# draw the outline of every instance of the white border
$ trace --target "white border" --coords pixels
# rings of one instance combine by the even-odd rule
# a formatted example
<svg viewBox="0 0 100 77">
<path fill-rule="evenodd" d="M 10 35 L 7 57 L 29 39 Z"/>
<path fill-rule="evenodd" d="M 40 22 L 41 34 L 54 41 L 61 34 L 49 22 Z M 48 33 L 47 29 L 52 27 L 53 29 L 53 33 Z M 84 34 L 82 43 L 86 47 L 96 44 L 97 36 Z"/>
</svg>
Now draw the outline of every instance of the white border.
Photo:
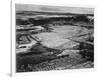
<svg viewBox="0 0 100 77">
<path fill-rule="evenodd" d="M 16 71 L 15 63 L 16 65 L 15 61 L 16 63 L 15 59 L 16 61 L 15 54 L 15 3 L 13 1 L 11 4 L 12 8 L 11 6 L 12 15 L 11 18 L 12 16 L 11 21 L 12 19 L 12 23 L 11 30 L 12 28 L 11 34 L 12 40 L 11 44 L 12 48 L 12 65 L 11 63 L 12 67 L 11 69 L 12 75 L 14 77 L 16 72 L 15 69 Z"/>
<path fill-rule="evenodd" d="M 85 74 L 85 73 L 89 76 L 88 74 L 91 74 L 91 70 L 92 72 L 96 71 L 95 67 L 94 69 L 80 69 L 68 70 L 54 71 L 40 72 L 30 72 L 20 73 L 16 73 L 16 72 L 15 69 L 16 71 L 15 64 L 16 64 L 15 61 L 15 3 L 19 4 L 17 3 L 22 4 L 28 4 L 39 5 L 43 5 L 58 6 L 62 6 L 66 7 L 64 6 L 69 7 L 83 7 L 94 8 L 94 5 L 90 6 L 92 5 L 82 4 L 70 4 L 69 2 L 69 4 L 65 2 L 66 3 L 62 2 L 58 2 L 57 4 L 57 1 L 52 2 L 54 1 L 53 0 L 50 2 L 44 1 L 43 3 L 42 1 L 40 2 L 37 0 L 36 1 L 32 0 L 16 0 L 12 1 L 12 76 L 15 77 L 24 77 L 22 76 L 26 77 L 30 77 L 34 76 L 39 77 L 45 77 L 50 76 L 48 77 L 55 76 L 61 77 L 63 75 L 64 76 L 68 76 L 68 77 L 72 75 L 73 74 L 78 74 L 76 75 L 81 76 L 81 74 Z"/>
</svg>

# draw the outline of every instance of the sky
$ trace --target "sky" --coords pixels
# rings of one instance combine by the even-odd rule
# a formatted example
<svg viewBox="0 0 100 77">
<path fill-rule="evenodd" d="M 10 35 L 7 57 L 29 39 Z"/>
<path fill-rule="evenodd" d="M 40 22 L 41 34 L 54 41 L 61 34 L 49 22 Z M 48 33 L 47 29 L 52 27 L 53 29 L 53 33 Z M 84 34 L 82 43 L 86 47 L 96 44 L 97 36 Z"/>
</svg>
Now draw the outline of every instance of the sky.
<svg viewBox="0 0 100 77">
<path fill-rule="evenodd" d="M 66 7 L 58 6 L 54 6 L 40 5 L 26 4 L 16 4 L 15 7 L 16 11 L 37 11 L 50 12 L 64 13 L 72 13 L 85 14 L 93 14 L 94 13 L 94 9 L 92 8 L 76 7 Z"/>
</svg>

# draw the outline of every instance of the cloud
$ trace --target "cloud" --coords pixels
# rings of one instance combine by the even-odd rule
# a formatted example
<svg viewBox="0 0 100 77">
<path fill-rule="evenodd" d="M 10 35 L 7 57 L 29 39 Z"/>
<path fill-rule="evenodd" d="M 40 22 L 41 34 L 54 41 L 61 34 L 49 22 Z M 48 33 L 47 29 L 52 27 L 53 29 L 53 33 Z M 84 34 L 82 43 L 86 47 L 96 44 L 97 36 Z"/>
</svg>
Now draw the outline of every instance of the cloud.
<svg viewBox="0 0 100 77">
<path fill-rule="evenodd" d="M 25 4 L 16 4 L 15 8 L 16 6 L 16 11 L 20 11 L 18 10 L 23 11 L 41 11 L 46 12 L 44 11 L 49 12 L 53 12 L 66 13 L 73 13 L 86 14 L 93 14 L 94 13 L 94 9 L 92 8 L 76 7 L 65 7 L 57 6 L 53 6 L 39 5 Z"/>
</svg>

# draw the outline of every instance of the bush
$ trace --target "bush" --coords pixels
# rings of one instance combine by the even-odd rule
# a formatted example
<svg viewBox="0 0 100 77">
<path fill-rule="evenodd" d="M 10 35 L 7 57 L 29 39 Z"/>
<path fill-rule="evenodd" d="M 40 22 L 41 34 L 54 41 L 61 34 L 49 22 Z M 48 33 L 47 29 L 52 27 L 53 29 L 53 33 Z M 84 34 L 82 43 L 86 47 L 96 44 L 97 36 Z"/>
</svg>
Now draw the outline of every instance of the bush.
<svg viewBox="0 0 100 77">
<path fill-rule="evenodd" d="M 89 18 L 88 20 L 87 16 L 83 15 L 79 15 L 74 18 L 74 22 L 84 22 L 89 23 Z"/>
</svg>

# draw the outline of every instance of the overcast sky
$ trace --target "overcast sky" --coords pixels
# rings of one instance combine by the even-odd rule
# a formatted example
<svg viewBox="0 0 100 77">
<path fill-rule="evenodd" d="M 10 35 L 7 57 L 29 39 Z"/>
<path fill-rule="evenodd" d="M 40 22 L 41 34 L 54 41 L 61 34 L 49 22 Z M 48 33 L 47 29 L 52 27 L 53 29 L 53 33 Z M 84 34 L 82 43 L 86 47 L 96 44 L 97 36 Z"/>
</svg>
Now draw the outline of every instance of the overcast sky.
<svg viewBox="0 0 100 77">
<path fill-rule="evenodd" d="M 75 7 L 67 7 L 53 6 L 39 5 L 25 4 L 16 4 L 15 9 L 16 7 L 16 11 L 22 11 L 20 10 L 25 11 L 38 11 L 51 12 L 65 13 L 73 13 L 86 14 L 93 14 L 94 13 L 94 9 L 93 8 L 89 8 Z"/>
</svg>

